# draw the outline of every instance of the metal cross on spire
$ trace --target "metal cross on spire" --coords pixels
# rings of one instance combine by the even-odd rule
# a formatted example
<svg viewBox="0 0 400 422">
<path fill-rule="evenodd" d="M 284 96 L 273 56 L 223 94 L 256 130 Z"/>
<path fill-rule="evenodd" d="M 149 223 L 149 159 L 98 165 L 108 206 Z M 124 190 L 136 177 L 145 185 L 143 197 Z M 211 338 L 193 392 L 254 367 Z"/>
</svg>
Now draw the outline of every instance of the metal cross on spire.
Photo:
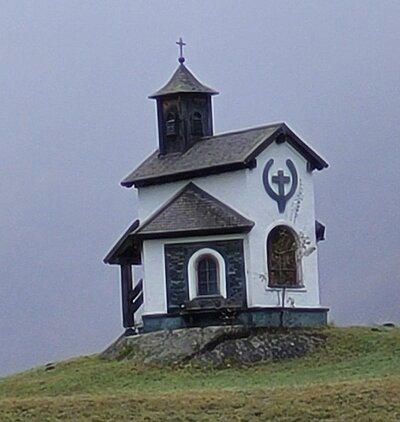
<svg viewBox="0 0 400 422">
<path fill-rule="evenodd" d="M 178 59 L 179 63 L 183 64 L 185 60 L 185 58 L 183 56 L 183 47 L 187 45 L 183 41 L 181 36 L 179 39 L 180 40 L 175 43 L 178 45 L 179 45 L 180 51 L 180 57 Z"/>
</svg>

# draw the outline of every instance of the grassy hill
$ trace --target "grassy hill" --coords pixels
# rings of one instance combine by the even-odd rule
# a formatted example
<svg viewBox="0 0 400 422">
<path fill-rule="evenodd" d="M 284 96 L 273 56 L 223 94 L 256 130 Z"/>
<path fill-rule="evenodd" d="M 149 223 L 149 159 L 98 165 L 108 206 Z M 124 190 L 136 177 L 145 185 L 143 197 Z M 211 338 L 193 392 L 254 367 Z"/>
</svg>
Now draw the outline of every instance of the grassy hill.
<svg viewBox="0 0 400 422">
<path fill-rule="evenodd" d="M 82 357 L 56 364 L 55 368 L 47 371 L 42 367 L 23 373 L 0 379 L 0 421 L 120 421 L 124 420 L 147 421 L 342 421 L 400 421 L 400 328 L 358 328 L 326 328 L 321 330 L 328 336 L 327 344 L 314 354 L 304 358 L 287 361 L 259 364 L 249 367 L 231 367 L 224 369 L 204 369 L 187 366 L 172 368 L 143 367 L 126 361 L 106 361 L 97 356 Z"/>
</svg>

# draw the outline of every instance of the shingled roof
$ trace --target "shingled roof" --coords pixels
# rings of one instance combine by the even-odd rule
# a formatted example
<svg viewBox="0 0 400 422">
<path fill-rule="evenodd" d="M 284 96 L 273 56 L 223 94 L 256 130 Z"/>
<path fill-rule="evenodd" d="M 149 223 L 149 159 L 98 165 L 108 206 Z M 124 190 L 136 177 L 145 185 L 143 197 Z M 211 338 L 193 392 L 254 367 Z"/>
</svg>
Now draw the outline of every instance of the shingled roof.
<svg viewBox="0 0 400 422">
<path fill-rule="evenodd" d="M 141 224 L 136 220 L 132 223 L 115 244 L 103 260 L 105 263 L 122 265 L 126 263 L 136 265 L 141 264 L 141 256 L 140 252 L 143 239 L 159 239 L 163 238 L 197 236 L 221 234 L 246 233 L 252 229 L 254 222 L 246 218 L 230 207 L 190 182 L 166 203 L 153 215 Z"/>
<path fill-rule="evenodd" d="M 254 222 L 250 221 L 228 206 L 198 187 L 194 183 L 189 183 L 166 203 L 165 205 L 139 227 L 135 234 L 141 238 L 155 238 L 176 237 L 193 235 L 226 233 L 234 233 L 249 232 L 254 225 Z"/>
<path fill-rule="evenodd" d="M 203 84 L 199 81 L 196 78 L 182 62 L 179 66 L 165 86 L 153 94 L 148 97 L 153 99 L 167 95 L 181 93 L 199 93 L 211 95 L 215 95 L 219 93 L 215 90 Z"/>
<path fill-rule="evenodd" d="M 169 154 L 160 156 L 158 149 L 154 152 L 120 183 L 128 188 L 134 185 L 137 187 L 163 183 L 200 176 L 219 173 L 253 167 L 257 156 L 274 141 L 279 143 L 287 142 L 306 158 L 311 168 L 320 170 L 328 166 L 327 162 L 307 145 L 283 122 L 269 125 L 258 127 L 202 138 L 184 153 Z"/>
</svg>

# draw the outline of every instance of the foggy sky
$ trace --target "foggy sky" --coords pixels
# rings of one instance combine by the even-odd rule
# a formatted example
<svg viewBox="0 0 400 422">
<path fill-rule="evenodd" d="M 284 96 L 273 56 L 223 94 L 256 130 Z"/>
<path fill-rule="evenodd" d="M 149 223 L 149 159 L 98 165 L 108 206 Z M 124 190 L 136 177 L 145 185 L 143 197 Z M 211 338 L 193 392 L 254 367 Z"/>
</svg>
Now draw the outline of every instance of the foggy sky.
<svg viewBox="0 0 400 422">
<path fill-rule="evenodd" d="M 134 189 L 121 188 L 118 182 L 157 146 L 155 103 L 146 97 L 165 83 L 177 66 L 178 49 L 175 42 L 181 35 L 187 43 L 185 53 L 187 66 L 203 82 L 221 92 L 214 100 L 215 133 L 283 120 L 330 163 L 329 169 L 315 173 L 317 217 L 327 225 L 327 239 L 319 248 L 321 303 L 331 308 L 330 317 L 337 325 L 370 324 L 400 320 L 399 260 L 400 116 L 400 3 L 396 1 L 208 1 L 190 1 L 6 0 L 0 2 L 0 143 L 1 147 L 0 208 L 0 375 L 78 354 L 100 351 L 122 332 L 118 267 L 105 266 L 101 259 L 136 215 Z"/>
</svg>

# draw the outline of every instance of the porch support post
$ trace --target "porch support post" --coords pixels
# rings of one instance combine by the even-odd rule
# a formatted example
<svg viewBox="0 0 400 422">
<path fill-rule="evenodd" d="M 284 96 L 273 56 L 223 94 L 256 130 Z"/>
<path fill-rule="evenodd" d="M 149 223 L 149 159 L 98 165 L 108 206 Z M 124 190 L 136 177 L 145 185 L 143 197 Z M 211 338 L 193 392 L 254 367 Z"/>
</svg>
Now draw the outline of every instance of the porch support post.
<svg viewBox="0 0 400 422">
<path fill-rule="evenodd" d="M 132 270 L 131 265 L 128 264 L 120 265 L 121 269 L 121 284 L 122 306 L 122 313 L 123 327 L 127 329 L 134 326 L 134 317 L 132 311 L 131 313 L 132 307 L 130 303 L 132 299 L 131 296 L 133 287 L 132 286 Z"/>
</svg>

